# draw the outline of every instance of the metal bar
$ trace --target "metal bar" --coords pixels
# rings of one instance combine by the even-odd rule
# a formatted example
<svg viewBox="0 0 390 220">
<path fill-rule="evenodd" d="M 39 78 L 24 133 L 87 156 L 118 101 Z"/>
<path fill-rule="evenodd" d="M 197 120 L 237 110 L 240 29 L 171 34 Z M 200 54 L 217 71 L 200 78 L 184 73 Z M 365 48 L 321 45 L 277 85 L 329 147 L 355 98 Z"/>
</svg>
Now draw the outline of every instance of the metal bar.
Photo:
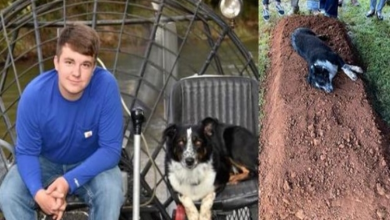
<svg viewBox="0 0 390 220">
<path fill-rule="evenodd" d="M 66 17 L 67 19 L 66 12 L 66 0 L 63 0 L 63 9 L 62 13 L 63 13 L 64 24 L 66 24 Z M 59 35 L 60 34 L 57 34 L 57 38 Z"/>
<path fill-rule="evenodd" d="M 124 27 L 125 23 L 124 23 L 126 16 L 126 12 L 128 9 L 129 5 L 128 2 L 130 1 L 126 1 L 125 9 L 124 9 L 122 22 L 121 27 L 121 31 L 119 32 L 119 36 L 118 45 L 115 52 L 116 52 L 115 55 L 113 68 L 112 72 L 114 75 L 115 77 L 117 66 L 117 65 L 119 57 L 119 53 L 121 46 L 122 40 L 121 40 L 123 35 L 124 29 Z"/>
<path fill-rule="evenodd" d="M 162 203 L 156 198 L 158 197 L 154 197 L 153 199 L 153 203 L 156 207 L 157 205 L 157 209 L 160 210 L 160 215 L 161 213 L 164 217 L 164 219 L 169 220 L 171 219 L 169 215 L 166 211 L 166 207 L 164 207 Z M 152 190 L 144 178 L 141 178 L 141 183 L 144 188 L 149 192 L 153 191 Z M 132 219 L 134 220 L 134 218 Z"/>
<path fill-rule="evenodd" d="M 161 99 L 161 98 L 165 92 L 166 87 L 168 84 L 170 78 L 173 73 L 174 68 L 176 65 L 178 61 L 182 50 L 186 42 L 187 42 L 188 36 L 195 20 L 198 14 L 199 6 L 201 5 L 202 1 L 198 1 L 198 3 L 195 11 L 193 14 L 193 18 L 195 19 L 190 20 L 190 24 L 189 24 L 185 34 L 184 39 L 178 51 L 178 55 L 172 66 L 172 68 L 164 84 L 162 89 L 157 98 L 158 102 L 157 100 L 154 105 L 151 113 L 153 116 L 157 108 L 158 104 Z M 150 123 L 151 119 L 151 117 L 150 116 L 146 122 L 145 128 L 146 127 L 148 127 Z"/>
<path fill-rule="evenodd" d="M 1 78 L 0 83 L 0 94 L 3 92 L 6 81 L 6 79 L 8 75 L 8 66 L 9 66 L 11 61 L 11 57 L 13 53 L 16 43 L 16 38 L 17 38 L 19 33 L 19 29 L 18 29 L 13 32 L 12 41 L 13 43 L 10 45 L 9 46 L 12 53 L 8 53 L 6 61 L 4 65 L 4 67 Z"/>
<path fill-rule="evenodd" d="M 102 20 L 96 21 L 96 26 L 122 25 L 123 24 L 129 25 L 142 24 L 148 23 L 153 24 L 155 23 L 155 19 L 151 18 L 133 18 L 129 19 L 121 20 L 116 19 L 110 20 Z M 192 15 L 180 15 L 182 16 L 165 17 L 160 20 L 160 21 L 165 22 L 175 21 L 174 22 L 193 20 L 193 19 L 197 20 L 201 20 L 198 18 L 194 18 L 194 16 Z M 42 22 L 37 22 L 40 26 L 51 27 L 63 27 L 66 25 L 73 23 L 72 21 L 60 21 L 52 22 L 40 21 Z M 22 25 L 20 27 L 20 22 L 15 22 L 8 25 L 8 27 L 12 28 L 21 27 L 30 28 L 34 28 L 35 26 L 34 22 L 26 22 Z M 77 21 L 80 23 L 91 26 L 92 25 L 92 21 Z M 211 19 L 206 17 L 206 21 Z"/>
<path fill-rule="evenodd" d="M 249 65 L 249 68 L 252 61 L 252 59 L 249 59 L 249 61 L 248 59 L 246 63 L 240 72 L 239 74 L 242 76 L 243 76 L 243 74 L 246 68 L 247 69 Z M 251 54 L 248 55 L 253 56 Z"/>
<path fill-rule="evenodd" d="M 247 51 L 245 47 L 243 46 L 238 37 L 234 32 L 231 32 L 228 34 L 233 43 L 237 46 L 237 48 L 245 59 L 247 60 L 251 60 L 251 62 L 249 64 L 250 67 L 253 72 L 256 79 L 257 80 L 261 79 L 260 78 L 260 75 L 258 71 L 258 69 L 256 65 L 253 61 L 252 59 L 253 57 L 251 53 Z"/>
<path fill-rule="evenodd" d="M 2 163 L 2 165 L 0 165 L 0 168 L 5 168 L 6 172 L 10 169 L 13 164 L 15 160 L 13 155 L 14 149 L 13 151 L 13 146 L 4 140 L 0 139 L 0 156 L 1 156 L 0 160 Z M 7 158 L 5 151 L 4 153 L 4 151 L 5 148 L 10 154 Z M 0 178 L 2 178 L 1 176 Z"/>
<path fill-rule="evenodd" d="M 11 128 L 13 128 L 11 121 L 8 116 L 8 115 L 4 113 L 7 111 L 5 107 L 4 102 L 1 96 L 0 99 L 0 114 L 1 112 L 5 123 L 6 124 L 8 133 L 9 133 L 13 143 L 16 143 L 16 135 L 12 132 Z"/>
<path fill-rule="evenodd" d="M 92 19 L 92 23 L 91 27 L 94 29 L 96 28 L 97 16 L 97 0 L 94 0 L 93 10 Z"/>
<path fill-rule="evenodd" d="M 203 22 L 204 29 L 207 34 L 207 40 L 211 48 L 214 46 L 214 43 L 211 37 L 210 38 L 211 34 L 210 28 L 207 22 Z M 218 55 L 217 53 L 214 59 L 216 64 L 218 74 L 223 75 L 225 75 L 224 74 L 221 62 Z"/>
<path fill-rule="evenodd" d="M 12 4 L 4 9 L 1 10 L 0 13 L 4 15 L 10 13 L 10 16 L 15 15 L 16 15 L 21 11 L 27 7 L 29 3 L 27 1 L 21 0 L 20 1 L 12 3 Z M 9 24 L 8 20 L 4 22 L 6 23 Z M 3 19 L 5 19 L 4 16 Z M 1 29 L 1 25 L 0 27 Z"/>
<path fill-rule="evenodd" d="M 225 36 L 229 29 L 226 26 L 223 30 L 222 35 L 220 35 L 220 36 L 209 54 L 204 64 L 200 70 L 198 74 L 202 76 L 208 67 L 210 63 L 210 62 L 213 58 L 217 52 L 222 42 L 225 37 Z"/>
<path fill-rule="evenodd" d="M 142 124 L 144 121 L 144 113 L 143 109 L 137 108 L 139 109 L 133 109 L 131 112 L 131 117 L 133 122 L 134 132 L 134 148 L 133 171 L 133 220 L 139 220 L 140 204 L 140 196 L 141 190 L 140 183 L 141 185 L 140 170 L 140 156 L 141 142 Z"/>
<path fill-rule="evenodd" d="M 140 159 L 139 154 L 140 156 L 140 151 L 141 139 L 140 134 L 135 134 L 134 137 L 134 155 L 133 176 L 133 218 L 134 220 L 138 220 L 139 218 L 140 204 L 140 172 L 139 174 L 140 168 Z"/>
<path fill-rule="evenodd" d="M 11 61 L 14 73 L 17 86 L 19 93 L 20 96 L 22 92 L 22 91 L 19 80 L 18 79 L 17 70 L 15 64 L 15 62 L 13 56 L 12 57 L 13 52 L 11 47 L 8 47 L 8 53 L 12 55 L 10 57 L 9 55 L 10 61 Z M 11 45 L 11 44 L 8 38 L 8 34 L 5 28 L 4 29 L 4 38 L 7 44 L 7 45 Z M 5 27 L 4 19 L 3 14 L 0 14 L 2 25 Z"/>
<path fill-rule="evenodd" d="M 166 87 L 168 83 L 174 69 L 174 68 L 178 61 L 179 57 L 178 55 L 176 59 L 177 60 L 175 60 L 171 70 L 158 97 L 157 100 L 158 100 L 153 107 L 152 113 L 150 114 L 154 115 L 154 114 L 157 104 L 161 98 L 161 97 L 164 93 Z M 184 39 L 177 53 L 177 54 L 181 54 L 181 52 L 185 44 L 189 34 L 192 26 L 195 19 L 193 19 L 189 25 L 184 37 L 182 38 Z M 145 175 L 149 170 L 152 164 L 151 165 L 151 161 L 147 161 L 149 162 L 145 165 L 143 172 L 143 175 Z M 162 148 L 158 149 L 160 150 L 155 150 L 152 155 L 152 158 L 155 159 L 158 155 Z M 194 16 L 196 16 L 201 2 L 199 2 L 196 9 L 198 9 L 194 12 Z M 146 123 L 146 126 L 147 128 L 151 120 L 151 118 L 149 118 Z M 205 23 L 207 22 L 202 22 Z"/>
<path fill-rule="evenodd" d="M 37 49 L 38 60 L 43 60 L 43 58 L 42 51 L 40 46 L 41 44 L 41 40 L 39 31 L 39 27 L 37 15 L 36 13 L 32 13 L 33 15 L 35 33 Z M 36 7 L 35 0 L 31 0 L 32 12 L 36 11 Z M 43 62 L 40 62 L 39 65 L 40 74 L 44 72 L 44 66 Z"/>
<path fill-rule="evenodd" d="M 152 49 L 153 44 L 153 40 L 155 37 L 158 27 L 159 24 L 161 20 L 164 1 L 162 1 L 158 11 L 156 12 L 156 16 L 154 20 L 153 21 L 153 26 L 150 38 L 149 37 L 150 42 L 147 46 L 145 53 L 144 59 L 140 69 L 139 72 L 138 76 L 141 78 L 138 82 L 137 85 L 135 92 L 135 96 L 138 97 L 138 94 L 140 90 L 141 86 L 143 80 L 142 79 L 145 73 L 146 68 L 147 64 L 147 60 L 149 59 Z M 132 104 L 130 105 L 133 106 L 135 105 L 136 99 L 134 99 Z"/>
<path fill-rule="evenodd" d="M 9 13 L 8 16 L 5 22 L 8 26 L 9 27 L 16 28 L 20 28 L 19 25 L 23 25 L 20 27 L 23 27 L 24 23 L 30 23 L 28 27 L 32 28 L 34 27 L 34 23 L 30 21 L 31 22 L 27 22 L 31 19 L 31 16 L 22 16 L 22 18 L 20 18 L 19 13 L 23 13 L 22 11 L 27 9 L 28 11 L 28 5 L 26 0 L 26 4 L 16 10 L 12 11 L 10 15 Z M 55 5 L 62 2 L 61 0 L 57 0 L 44 5 L 43 5 L 36 9 L 37 10 L 33 13 L 40 14 L 49 10 L 49 9 L 53 9 Z M 11 21 L 12 17 L 13 18 L 16 17 L 16 19 Z M 0 25 L 0 29 L 4 26 Z"/>
<path fill-rule="evenodd" d="M 155 160 L 160 152 L 162 149 L 163 151 L 163 144 L 161 143 L 162 144 L 158 144 L 157 148 L 154 150 L 150 156 L 152 160 Z M 152 163 L 149 159 L 148 161 L 144 167 L 143 171 L 142 171 L 141 175 L 145 176 L 148 172 L 152 165 Z"/>
<path fill-rule="evenodd" d="M 227 31 L 226 29 L 230 25 L 224 21 L 221 17 L 211 11 L 208 10 L 208 8 L 203 8 L 205 14 L 203 15 L 204 19 L 209 20 L 213 20 L 217 25 L 221 27 L 225 27 L 226 35 L 228 35 L 237 48 L 244 57 L 247 61 L 248 60 L 252 59 L 252 55 L 248 52 L 242 44 L 238 37 L 234 32 L 235 31 Z M 253 71 L 254 76 L 258 81 L 260 77 L 258 70 L 255 63 L 250 61 L 249 65 L 252 71 Z"/>
</svg>

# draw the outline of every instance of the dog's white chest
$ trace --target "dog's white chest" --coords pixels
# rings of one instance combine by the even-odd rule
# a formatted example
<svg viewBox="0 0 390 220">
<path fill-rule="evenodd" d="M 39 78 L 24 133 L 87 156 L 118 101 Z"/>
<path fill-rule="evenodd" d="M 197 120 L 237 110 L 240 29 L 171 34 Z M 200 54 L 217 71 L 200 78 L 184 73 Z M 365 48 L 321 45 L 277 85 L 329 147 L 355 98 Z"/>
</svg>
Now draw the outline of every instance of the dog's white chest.
<svg viewBox="0 0 390 220">
<path fill-rule="evenodd" d="M 169 171 L 168 176 L 170 183 L 175 190 L 180 193 L 189 197 L 194 201 L 200 200 L 208 194 L 215 191 L 214 182 L 216 177 L 216 173 L 213 168 L 212 161 L 205 163 L 198 164 L 194 169 L 188 169 L 182 166 L 179 162 L 173 161 L 167 166 Z"/>
</svg>

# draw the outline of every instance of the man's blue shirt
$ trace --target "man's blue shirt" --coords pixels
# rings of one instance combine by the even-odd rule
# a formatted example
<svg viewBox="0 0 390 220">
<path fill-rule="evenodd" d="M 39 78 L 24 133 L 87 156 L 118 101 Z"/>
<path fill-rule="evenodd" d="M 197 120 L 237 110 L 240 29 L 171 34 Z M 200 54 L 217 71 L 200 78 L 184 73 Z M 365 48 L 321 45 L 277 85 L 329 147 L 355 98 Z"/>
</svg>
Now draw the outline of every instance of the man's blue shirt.
<svg viewBox="0 0 390 220">
<path fill-rule="evenodd" d="M 33 197 L 38 190 L 43 188 L 39 163 L 39 157 L 42 156 L 55 163 L 62 164 L 81 164 L 63 175 L 69 184 L 71 194 L 76 189 L 100 173 L 117 165 L 120 158 L 123 134 L 123 119 L 119 88 L 113 75 L 104 69 L 97 67 L 94 72 L 90 82 L 79 99 L 75 101 L 70 101 L 63 98 L 59 90 L 57 70 L 51 70 L 40 75 L 33 79 L 24 90 L 18 105 L 16 125 L 17 139 L 15 152 L 18 169 Z"/>
</svg>

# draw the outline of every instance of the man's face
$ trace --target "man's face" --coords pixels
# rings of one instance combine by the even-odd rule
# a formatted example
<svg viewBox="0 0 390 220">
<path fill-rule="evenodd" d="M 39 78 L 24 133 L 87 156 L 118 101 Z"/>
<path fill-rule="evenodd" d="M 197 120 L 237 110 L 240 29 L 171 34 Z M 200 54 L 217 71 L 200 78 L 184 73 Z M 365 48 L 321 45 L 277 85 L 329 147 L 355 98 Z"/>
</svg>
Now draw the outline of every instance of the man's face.
<svg viewBox="0 0 390 220">
<path fill-rule="evenodd" d="M 60 55 L 54 57 L 54 62 L 55 68 L 58 72 L 59 84 L 59 89 L 61 94 L 65 99 L 70 100 L 76 100 L 80 98 L 84 90 L 90 82 L 95 66 L 94 58 L 91 56 L 87 56 L 74 51 L 69 47 L 65 44 Z"/>
</svg>

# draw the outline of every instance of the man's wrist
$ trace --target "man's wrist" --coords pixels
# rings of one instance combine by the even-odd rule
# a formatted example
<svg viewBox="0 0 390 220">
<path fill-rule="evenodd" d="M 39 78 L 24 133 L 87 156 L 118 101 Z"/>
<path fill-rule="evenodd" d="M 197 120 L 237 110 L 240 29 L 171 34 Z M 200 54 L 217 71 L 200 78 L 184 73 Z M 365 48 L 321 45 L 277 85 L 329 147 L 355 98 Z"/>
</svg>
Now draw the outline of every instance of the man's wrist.
<svg viewBox="0 0 390 220">
<path fill-rule="evenodd" d="M 40 195 L 40 194 L 45 193 L 45 190 L 41 188 L 40 190 L 39 188 L 38 192 L 37 190 L 34 196 L 34 200 L 37 201 L 39 199 Z"/>
<path fill-rule="evenodd" d="M 59 177 L 64 184 L 65 188 L 65 192 L 63 193 L 67 194 L 69 192 L 70 188 L 69 182 L 67 180 L 64 176 L 60 176 L 62 177 Z"/>
<path fill-rule="evenodd" d="M 78 188 L 78 187 L 76 183 L 77 181 L 78 183 L 77 179 L 68 174 L 64 174 L 66 175 L 62 176 L 65 180 L 67 182 L 68 188 L 68 192 L 70 193 L 74 193 L 72 192 Z"/>
</svg>

